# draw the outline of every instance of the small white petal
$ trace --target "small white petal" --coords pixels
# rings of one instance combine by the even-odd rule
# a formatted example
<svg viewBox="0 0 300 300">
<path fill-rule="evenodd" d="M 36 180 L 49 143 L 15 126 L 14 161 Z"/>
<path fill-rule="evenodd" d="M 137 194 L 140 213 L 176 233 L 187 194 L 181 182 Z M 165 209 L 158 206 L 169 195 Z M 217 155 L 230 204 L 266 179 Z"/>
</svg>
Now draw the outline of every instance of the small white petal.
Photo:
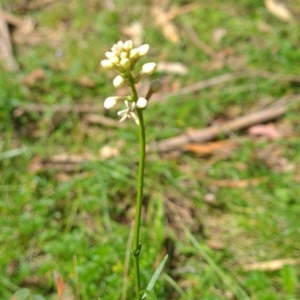
<svg viewBox="0 0 300 300">
<path fill-rule="evenodd" d="M 118 110 L 117 115 L 121 116 L 125 114 L 126 114 L 127 110 L 127 109 L 123 110 L 119 111 Z"/>
<path fill-rule="evenodd" d="M 104 106 L 106 109 L 110 109 L 112 107 L 117 103 L 118 99 L 117 97 L 108 97 L 104 102 Z"/>
<path fill-rule="evenodd" d="M 119 121 L 119 122 L 123 122 L 124 120 L 128 118 L 128 115 L 126 114 L 124 114 L 120 120 Z"/>
<path fill-rule="evenodd" d="M 156 63 L 150 62 L 151 63 L 147 63 L 142 66 L 142 72 L 145 74 L 149 75 L 153 74 L 156 68 Z"/>
<path fill-rule="evenodd" d="M 134 112 L 130 112 L 131 117 L 133 118 L 137 125 L 139 125 L 139 120 L 135 113 Z"/>
<path fill-rule="evenodd" d="M 139 56 L 143 56 L 147 54 L 149 50 L 149 48 L 150 48 L 148 44 L 143 44 L 145 45 L 140 45 L 142 46 L 138 47 Z"/>
<path fill-rule="evenodd" d="M 113 81 L 113 85 L 116 87 L 120 87 L 124 85 L 125 81 L 124 77 L 123 77 L 120 75 L 118 75 L 118 77 L 117 75 Z"/>
<path fill-rule="evenodd" d="M 148 102 L 145 98 L 141 97 L 139 98 L 138 99 L 136 103 L 136 106 L 139 108 L 143 109 L 147 107 Z"/>
</svg>

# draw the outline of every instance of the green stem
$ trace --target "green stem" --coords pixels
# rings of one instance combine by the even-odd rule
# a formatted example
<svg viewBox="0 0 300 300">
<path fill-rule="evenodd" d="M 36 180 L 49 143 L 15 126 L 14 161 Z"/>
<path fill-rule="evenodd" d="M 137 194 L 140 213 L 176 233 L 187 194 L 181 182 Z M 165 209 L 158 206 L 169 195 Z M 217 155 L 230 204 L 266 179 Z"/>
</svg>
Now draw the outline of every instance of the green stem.
<svg viewBox="0 0 300 300">
<path fill-rule="evenodd" d="M 141 290 L 140 278 L 139 261 L 139 257 L 141 249 L 141 244 L 139 238 L 141 217 L 142 205 L 143 192 L 144 178 L 145 154 L 145 129 L 143 117 L 143 112 L 141 109 L 137 109 L 137 113 L 139 121 L 139 165 L 138 169 L 137 192 L 137 198 L 135 218 L 134 231 L 133 241 L 132 248 L 132 252 L 134 264 L 135 282 L 136 296 L 136 300 L 140 300 L 141 298 L 140 290 Z M 133 92 L 134 100 L 137 101 L 138 96 L 133 82 L 132 81 L 131 87 Z"/>
</svg>

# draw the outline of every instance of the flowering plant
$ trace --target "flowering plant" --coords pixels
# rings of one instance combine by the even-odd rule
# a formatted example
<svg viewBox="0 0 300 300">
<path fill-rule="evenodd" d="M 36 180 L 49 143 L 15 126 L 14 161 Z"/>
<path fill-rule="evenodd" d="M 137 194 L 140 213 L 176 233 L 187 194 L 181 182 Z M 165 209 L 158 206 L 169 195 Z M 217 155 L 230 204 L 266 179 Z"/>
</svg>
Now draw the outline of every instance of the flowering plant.
<svg viewBox="0 0 300 300">
<path fill-rule="evenodd" d="M 130 87 L 131 91 L 131 95 L 125 96 L 112 96 L 105 99 L 104 104 L 105 109 L 110 109 L 119 102 L 124 101 L 126 108 L 117 113 L 121 117 L 120 122 L 132 118 L 138 126 L 139 130 L 139 161 L 137 191 L 137 200 L 135 217 L 133 243 L 131 251 L 134 263 L 135 283 L 135 292 L 137 300 L 144 299 L 151 294 L 151 300 L 156 298 L 151 291 L 167 259 L 167 255 L 155 272 L 146 289 L 141 290 L 139 259 L 141 248 L 140 237 L 139 239 L 142 206 L 144 177 L 145 155 L 145 129 L 143 117 L 143 110 L 145 110 L 152 94 L 158 91 L 161 85 L 159 81 L 154 81 L 150 84 L 148 92 L 145 97 L 139 97 L 135 86 L 140 80 L 144 76 L 153 74 L 156 68 L 156 63 L 153 62 L 145 63 L 137 74 L 135 74 L 136 65 L 139 60 L 149 52 L 149 45 L 145 44 L 135 49 L 131 40 L 124 42 L 120 41 L 112 47 L 110 52 L 105 53 L 107 59 L 101 61 L 101 65 L 106 69 L 115 71 L 119 74 L 114 78 L 113 83 L 114 87 L 120 87 L 126 85 Z"/>
</svg>

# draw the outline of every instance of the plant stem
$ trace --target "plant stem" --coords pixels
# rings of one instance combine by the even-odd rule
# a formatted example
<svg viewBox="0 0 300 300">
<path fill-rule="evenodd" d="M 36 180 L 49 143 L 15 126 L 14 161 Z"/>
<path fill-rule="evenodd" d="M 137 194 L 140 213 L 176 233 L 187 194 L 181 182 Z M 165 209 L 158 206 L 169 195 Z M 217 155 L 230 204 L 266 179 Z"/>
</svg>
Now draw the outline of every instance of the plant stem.
<svg viewBox="0 0 300 300">
<path fill-rule="evenodd" d="M 145 154 L 145 129 L 143 117 L 143 112 L 141 109 L 137 109 L 137 113 L 139 121 L 139 165 L 138 169 L 137 192 L 137 197 L 135 218 L 134 231 L 133 241 L 132 248 L 132 252 L 134 264 L 135 282 L 136 296 L 136 300 L 140 300 L 141 298 L 140 290 L 141 290 L 140 278 L 139 261 L 139 257 L 141 249 L 141 244 L 139 238 L 141 217 L 142 205 L 143 192 L 144 178 Z M 137 101 L 138 96 L 135 87 L 133 83 L 131 85 L 135 101 Z"/>
</svg>

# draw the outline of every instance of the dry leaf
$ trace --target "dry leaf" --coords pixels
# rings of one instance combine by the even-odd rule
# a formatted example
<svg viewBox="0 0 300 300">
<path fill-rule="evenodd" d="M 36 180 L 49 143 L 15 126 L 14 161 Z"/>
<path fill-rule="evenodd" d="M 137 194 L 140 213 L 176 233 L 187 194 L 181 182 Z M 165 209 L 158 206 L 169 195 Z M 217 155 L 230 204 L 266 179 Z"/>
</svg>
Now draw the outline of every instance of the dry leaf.
<svg viewBox="0 0 300 300">
<path fill-rule="evenodd" d="M 138 46 L 142 44 L 144 32 L 142 24 L 139 22 L 135 22 L 128 26 L 123 28 L 122 31 L 122 32 L 132 40 L 134 45 Z"/>
<path fill-rule="evenodd" d="M 225 149 L 227 151 L 231 151 L 235 149 L 238 145 L 237 141 L 231 140 L 223 140 L 225 141 L 220 141 L 204 143 L 205 144 L 197 143 L 191 143 L 184 146 L 184 150 L 187 151 L 192 152 L 196 154 L 203 155 L 210 155 L 222 150 L 222 153 Z"/>
<path fill-rule="evenodd" d="M 185 75 L 188 73 L 188 68 L 181 63 L 175 62 L 159 62 L 157 65 L 157 69 L 155 69 L 159 72 L 162 72 L 174 74 Z"/>
<path fill-rule="evenodd" d="M 259 124 L 257 125 L 251 126 L 248 130 L 248 134 L 254 136 L 261 136 L 274 140 L 279 139 L 281 136 L 280 132 L 279 132 L 273 124 L 266 124 L 268 125 L 263 124 Z"/>
<path fill-rule="evenodd" d="M 241 188 L 242 188 L 250 186 L 255 186 L 262 182 L 263 181 L 265 181 L 265 178 L 256 179 L 255 177 L 255 179 L 245 180 L 231 180 L 227 179 L 217 180 L 212 180 L 210 183 L 215 186 L 220 187 Z"/>
<path fill-rule="evenodd" d="M 261 23 L 258 23 L 257 27 L 259 31 L 269 33 L 273 31 L 273 28 L 268 24 L 263 22 L 259 22 Z"/>
<path fill-rule="evenodd" d="M 45 80 L 46 76 L 45 71 L 43 69 L 39 68 L 34 70 L 24 78 L 24 83 L 29 86 L 33 86 L 37 81 L 41 81 Z"/>
<path fill-rule="evenodd" d="M 119 150 L 117 148 L 113 148 L 107 145 L 103 147 L 102 147 L 99 152 L 101 158 L 106 159 L 112 157 L 114 157 L 119 155 Z"/>
<path fill-rule="evenodd" d="M 294 21 L 294 17 L 292 13 L 285 4 L 278 0 L 265 0 L 264 2 L 267 9 L 271 14 L 275 16 L 279 19 L 285 22 L 289 22 Z"/>
<path fill-rule="evenodd" d="M 226 36 L 227 32 L 227 29 L 225 28 L 218 28 L 214 30 L 212 36 L 213 42 L 217 44 L 220 44 L 225 36 Z"/>
<path fill-rule="evenodd" d="M 207 240 L 205 243 L 212 249 L 218 251 L 224 250 L 225 247 L 223 243 L 219 241 L 215 240 Z"/>
<path fill-rule="evenodd" d="M 95 83 L 94 81 L 89 78 L 85 75 L 84 75 L 80 77 L 78 81 L 79 84 L 84 87 L 90 88 L 94 88 L 96 84 Z"/>
<path fill-rule="evenodd" d="M 285 266 L 286 265 L 296 265 L 300 263 L 300 259 L 279 259 L 275 260 L 263 262 L 260 262 L 247 265 L 243 266 L 243 270 L 248 271 L 252 271 L 256 270 L 263 271 L 274 271 L 279 270 Z"/>
<path fill-rule="evenodd" d="M 58 272 L 54 271 L 53 274 L 54 279 L 57 291 L 58 297 L 58 299 L 62 299 L 63 294 L 65 286 L 65 285 L 64 281 L 62 277 Z"/>
<path fill-rule="evenodd" d="M 153 6 L 152 9 L 152 13 L 154 17 L 156 25 L 160 27 L 164 36 L 170 41 L 175 44 L 179 44 L 179 35 L 178 30 L 174 23 L 171 20 L 169 13 L 164 11 L 160 6 Z"/>
</svg>

